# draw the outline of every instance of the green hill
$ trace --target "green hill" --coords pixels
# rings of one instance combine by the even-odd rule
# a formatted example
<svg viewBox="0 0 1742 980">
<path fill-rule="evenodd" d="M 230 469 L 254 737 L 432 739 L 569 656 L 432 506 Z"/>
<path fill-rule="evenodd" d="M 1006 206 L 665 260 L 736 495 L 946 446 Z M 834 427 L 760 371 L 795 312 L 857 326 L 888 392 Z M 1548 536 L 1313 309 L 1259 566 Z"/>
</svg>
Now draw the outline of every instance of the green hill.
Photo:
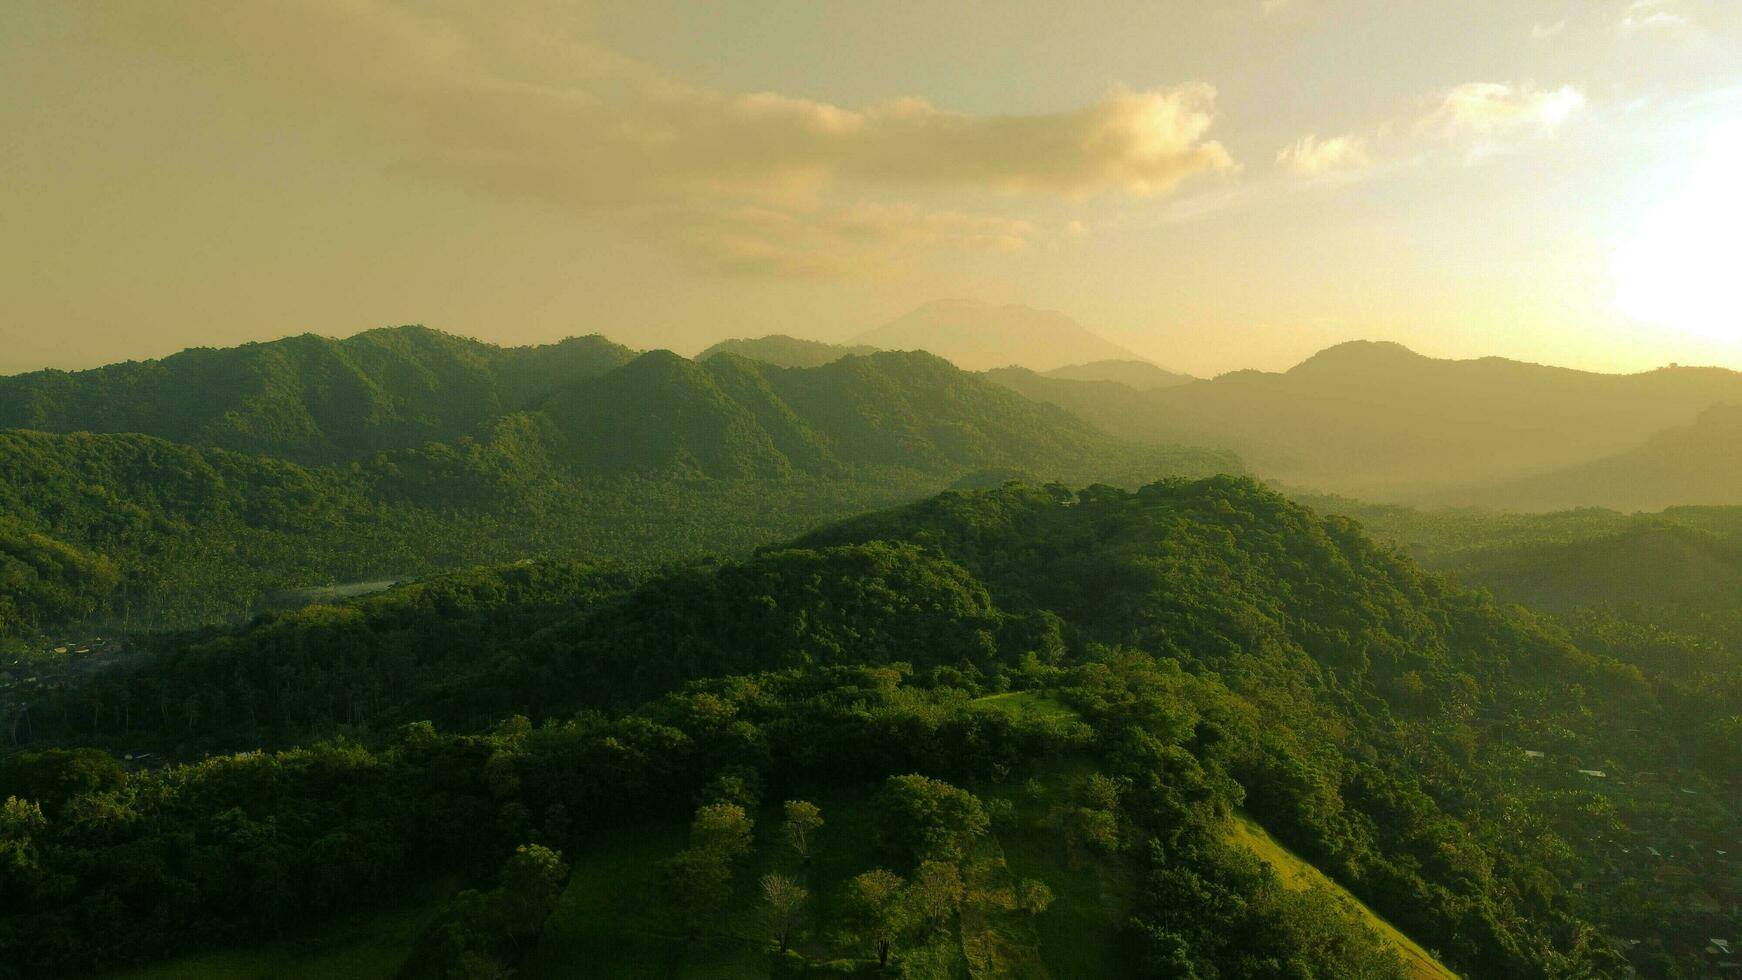
<svg viewBox="0 0 1742 980">
<path fill-rule="evenodd" d="M 81 372 L 43 371 L 0 379 L 0 427 L 57 432 L 143 433 L 186 444 L 282 457 L 303 462 L 328 462 L 457 438 L 499 415 L 527 407 L 561 386 L 627 362 L 632 352 L 599 337 L 580 337 L 541 347 L 507 349 L 418 327 L 371 330 L 340 341 L 309 334 L 226 349 L 193 349 L 158 360 L 118 364 Z"/>
<path fill-rule="evenodd" d="M 139 660 L 36 696 L 31 712 L 39 741 L 165 752 L 190 764 L 130 774 L 99 756 L 25 752 L 0 762 L 17 865 L 0 905 L 0 941 L 37 975 L 58 975 L 304 930 L 371 909 L 441 873 L 472 883 L 440 913 L 406 960 L 419 977 L 461 960 L 556 973 L 801 976 L 873 971 L 881 948 L 911 976 L 1403 976 L 1405 967 L 1370 911 L 1464 976 L 1606 975 L 1668 961 L 1698 967 L 1707 931 L 1697 880 L 1649 874 L 1648 846 L 1691 861 L 1677 840 L 1731 839 L 1742 829 L 1715 796 L 1703 718 L 1683 717 L 1671 678 L 1576 647 L 1556 625 L 1435 577 L 1341 518 L 1322 518 L 1246 480 L 1223 477 L 1119 489 L 1016 486 L 955 493 L 844 521 L 747 557 L 641 572 L 536 563 L 454 576 L 341 605 L 273 615 L 239 629 L 165 638 Z M 1301 866 L 1268 864 L 1237 839 L 1240 809 L 1335 885 L 1297 890 Z M 760 877 L 778 872 L 810 894 L 780 956 Z M 856 876 L 882 866 L 904 912 L 881 925 L 852 910 Z M 820 850 L 806 863 L 780 830 L 786 799 L 821 806 Z M 1634 884 L 1625 890 L 1580 888 L 1614 863 Z M 202 749 L 281 748 L 199 761 Z M 1670 787 L 1630 776 L 1679 768 Z M 1648 927 L 1656 946 L 1626 947 Z"/>
<path fill-rule="evenodd" d="M 553 394 L 540 412 L 560 435 L 559 458 L 569 466 L 592 473 L 639 472 L 693 476 L 781 478 L 793 473 L 833 476 L 896 470 L 951 476 L 993 467 L 1022 467 L 1077 479 L 1097 468 L 1103 478 L 1157 454 L 1122 445 L 1064 411 L 1029 401 L 921 351 L 849 355 L 816 368 L 780 368 L 728 353 L 693 362 L 666 352 L 651 352 L 618 369 Z M 1238 463 L 1225 455 L 1199 452 L 1201 471 L 1237 469 Z"/>
<path fill-rule="evenodd" d="M 1229 840 L 1253 853 L 1273 869 L 1286 888 L 1298 891 L 1322 890 L 1400 953 L 1406 975 L 1415 980 L 1457 980 L 1458 975 L 1439 962 L 1438 958 L 1391 925 L 1345 889 L 1279 843 L 1259 824 L 1248 815 L 1239 813 L 1230 823 Z"/>
</svg>

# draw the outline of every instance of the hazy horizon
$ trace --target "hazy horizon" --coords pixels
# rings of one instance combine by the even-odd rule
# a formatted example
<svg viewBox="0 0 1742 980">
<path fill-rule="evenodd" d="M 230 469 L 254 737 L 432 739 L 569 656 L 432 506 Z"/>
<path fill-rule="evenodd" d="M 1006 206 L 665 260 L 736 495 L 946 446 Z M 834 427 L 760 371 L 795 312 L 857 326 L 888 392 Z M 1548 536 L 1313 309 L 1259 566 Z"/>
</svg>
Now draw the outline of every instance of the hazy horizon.
<svg viewBox="0 0 1742 980">
<path fill-rule="evenodd" d="M 1498 356 L 1614 373 L 1680 362 L 1742 368 L 1742 318 L 1728 282 L 1742 206 L 1732 175 L 1742 157 L 1742 6 L 1710 0 L 1479 3 L 1438 10 L 1315 0 L 1268 0 L 1226 5 L 1112 3 L 1087 7 L 808 3 L 527 5 L 500 19 L 437 0 L 292 0 L 258 5 L 18 4 L 0 38 L 7 236 L 0 372 L 79 367 L 310 332 L 336 336 L 406 321 L 513 346 L 596 332 L 636 347 L 695 352 L 720 339 L 780 333 L 838 343 L 941 296 L 1062 311 L 1103 337 L 1168 368 L 1205 377 L 1244 367 L 1279 371 L 1340 340 L 1391 340 L 1436 357 Z"/>
<path fill-rule="evenodd" d="M 1460 356 L 1439 356 L 1402 342 L 1375 337 L 1355 336 L 1330 342 L 1276 366 L 1241 365 L 1212 373 L 1195 374 L 1133 351 L 1136 360 L 1205 381 L 1227 374 L 1254 371 L 1282 374 L 1330 350 L 1351 345 L 1393 345 L 1415 355 L 1437 361 L 1460 362 L 1500 359 L 1533 366 L 1578 371 L 1590 374 L 1613 376 L 1639 375 L 1672 368 L 1740 370 L 1723 364 L 1669 361 L 1635 369 L 1600 369 L 1491 354 Z M 155 361 L 191 350 L 210 350 L 255 343 L 267 343 L 310 334 L 332 340 L 343 340 L 376 330 L 422 327 L 453 336 L 507 348 L 542 346 L 594 335 L 616 343 L 625 343 L 620 337 L 598 331 L 582 331 L 559 337 L 522 342 L 494 340 L 486 336 L 447 329 L 428 323 L 396 323 L 364 327 L 354 331 L 334 332 L 317 329 L 241 341 L 234 345 L 199 344 L 124 358 L 102 359 L 85 365 L 48 364 L 14 371 L 0 368 L 0 378 L 26 374 L 41 370 L 79 372 L 130 361 Z M 625 344 L 640 353 L 666 350 L 692 360 L 721 343 L 786 336 L 846 347 L 860 344 L 857 336 L 830 339 L 775 333 L 752 336 L 722 336 L 685 349 L 658 346 L 644 347 Z M 1124 359 L 1085 357 L 1069 366 L 1083 366 Z M 1020 304 L 1009 304 L 1035 313 L 1068 315 L 1065 311 L 1038 309 Z M 895 350 L 927 350 L 924 346 L 910 345 L 878 349 Z M 1018 361 L 1010 361 L 1008 366 L 1031 367 Z M 933 302 L 953 302 L 961 299 L 954 297 Z M 959 365 L 968 371 L 985 369 Z"/>
</svg>

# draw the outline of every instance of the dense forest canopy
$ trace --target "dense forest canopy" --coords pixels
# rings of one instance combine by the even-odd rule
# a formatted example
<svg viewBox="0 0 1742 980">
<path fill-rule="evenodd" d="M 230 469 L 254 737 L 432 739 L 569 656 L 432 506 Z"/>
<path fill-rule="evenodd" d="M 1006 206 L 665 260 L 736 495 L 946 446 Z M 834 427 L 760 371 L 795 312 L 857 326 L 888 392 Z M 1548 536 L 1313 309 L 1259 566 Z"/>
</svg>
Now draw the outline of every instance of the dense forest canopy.
<svg viewBox="0 0 1742 980">
<path fill-rule="evenodd" d="M 803 367 L 724 349 L 697 360 L 590 339 L 510 350 L 405 327 L 334 342 L 310 337 L 84 372 L 3 379 L 0 407 L 28 406 L 32 428 L 0 429 L 0 801 L 0 936 L 17 976 L 75 976 L 232 947 L 296 951 L 345 916 L 381 916 L 384 954 L 403 976 L 571 975 L 576 969 L 797 976 L 823 971 L 942 976 L 1368 977 L 1702 975 L 1728 894 L 1742 697 L 1742 520 L 1736 507 L 1509 514 L 1286 496 L 1247 477 L 1230 451 L 1117 438 L 1157 396 L 1276 384 L 1263 376 L 1149 387 L 1127 366 L 974 375 L 926 352 L 798 350 Z M 1723 389 L 1723 376 L 1626 381 L 1666 413 Z M 1292 372 L 1293 398 L 1352 357 L 1441 372 L 1406 352 L 1353 348 Z M 1349 435 L 1345 446 L 1389 445 L 1420 418 Z M 1587 378 L 1553 375 L 1567 410 L 1597 396 Z M 175 401 L 204 371 L 231 379 L 211 400 Z M 1459 365 L 1540 383 L 1535 368 Z M 1689 431 L 1722 427 L 1728 410 L 1711 407 Z"/>
<path fill-rule="evenodd" d="M 1036 404 L 924 353 L 874 353 L 806 369 L 784 369 L 724 353 L 700 363 L 659 351 L 637 355 L 595 336 L 537 348 L 498 348 L 420 328 L 397 328 L 335 341 L 310 336 L 67 375 L 51 372 L 0 379 L 0 409 L 33 428 L 0 431 L 0 566 L 11 586 L 0 604 L 0 642 L 84 624 L 131 627 L 222 622 L 252 612 L 274 592 L 534 557 L 568 557 L 648 563 L 746 549 L 840 516 L 924 495 L 962 481 L 992 483 L 1011 473 L 1135 485 L 1160 473 L 1202 475 L 1242 470 L 1238 459 L 1217 450 L 1123 444 L 1053 406 Z"/>
<path fill-rule="evenodd" d="M 662 917 L 689 939 L 665 951 L 680 962 L 734 961 L 770 873 L 823 902 L 791 927 L 814 937 L 783 970 L 817 957 L 891 957 L 926 976 L 973 929 L 995 943 L 1039 942 L 1025 918 L 1000 919 L 997 894 L 1023 895 L 1030 840 L 1061 855 L 1044 903 L 1105 938 L 1108 976 L 1399 976 L 1398 947 L 1350 911 L 1357 900 L 1467 976 L 1568 976 L 1700 969 L 1706 924 L 1696 881 L 1604 878 L 1620 852 L 1742 832 L 1708 797 L 1734 775 L 1697 749 L 1705 730 L 1676 711 L 1674 675 L 1575 644 L 1560 625 L 1440 579 L 1343 518 L 1324 518 L 1244 479 L 1216 478 L 1121 489 L 1023 485 L 955 492 L 834 525 L 749 557 L 648 571 L 542 562 L 444 577 L 345 605 L 276 614 L 234 630 L 164 637 L 149 654 L 35 702 L 33 741 L 0 772 L 13 802 L 6 936 L 24 964 L 55 974 L 316 926 L 338 906 L 363 910 L 448 869 L 477 884 L 443 914 L 445 939 L 409 962 L 468 954 L 512 963 L 532 934 L 496 925 L 517 847 L 546 848 L 520 862 L 588 875 L 644 826 L 697 824 L 655 881 L 615 941 L 634 949 Z M 1351 898 L 1289 891 L 1237 840 L 1251 818 Z M 781 856 L 781 800 L 820 800 L 828 858 L 801 865 Z M 55 744 L 196 757 L 265 745 L 277 751 L 132 773 L 108 756 L 49 751 Z M 903 898 L 917 919 L 853 919 L 854 890 Z M 940 837 L 891 837 L 924 821 L 862 822 L 895 805 L 938 813 Z M 179 883 L 141 890 L 117 874 L 123 861 L 139 879 Z M 98 922 L 125 941 L 84 942 Z M 1674 783 L 1661 787 L 1633 776 L 1668 770 Z M 1080 955 L 1040 942 L 1037 957 Z"/>
</svg>

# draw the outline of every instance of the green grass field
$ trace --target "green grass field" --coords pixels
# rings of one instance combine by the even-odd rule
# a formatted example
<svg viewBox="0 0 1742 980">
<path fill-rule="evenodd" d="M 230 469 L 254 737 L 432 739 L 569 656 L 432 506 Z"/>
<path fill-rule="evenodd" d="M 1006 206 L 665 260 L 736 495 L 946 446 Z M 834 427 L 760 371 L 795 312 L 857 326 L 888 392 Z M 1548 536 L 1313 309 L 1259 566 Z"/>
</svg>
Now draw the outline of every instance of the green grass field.
<svg viewBox="0 0 1742 980">
<path fill-rule="evenodd" d="M 1458 980 L 1458 976 L 1430 953 L 1317 868 L 1291 852 L 1248 815 L 1240 814 L 1230 824 L 1229 839 L 1253 852 L 1273 869 L 1285 887 L 1302 891 L 1316 887 L 1329 891 L 1341 905 L 1379 935 L 1399 952 L 1411 977 L 1421 980 Z"/>
</svg>

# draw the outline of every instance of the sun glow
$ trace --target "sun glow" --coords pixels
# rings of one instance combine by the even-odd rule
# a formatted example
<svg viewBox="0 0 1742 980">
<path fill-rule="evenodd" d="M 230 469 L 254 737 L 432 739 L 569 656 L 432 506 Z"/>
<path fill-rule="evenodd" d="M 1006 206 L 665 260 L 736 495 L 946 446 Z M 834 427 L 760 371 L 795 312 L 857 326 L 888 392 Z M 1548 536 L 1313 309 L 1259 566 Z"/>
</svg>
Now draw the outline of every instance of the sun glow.
<svg viewBox="0 0 1742 980">
<path fill-rule="evenodd" d="M 1632 234 L 1613 253 L 1612 270 L 1617 283 L 1616 302 L 1623 313 L 1638 320 L 1721 340 L 1742 340 L 1742 120 L 1733 120 L 1714 131 L 1687 182 L 1676 194 L 1649 210 Z"/>
</svg>

